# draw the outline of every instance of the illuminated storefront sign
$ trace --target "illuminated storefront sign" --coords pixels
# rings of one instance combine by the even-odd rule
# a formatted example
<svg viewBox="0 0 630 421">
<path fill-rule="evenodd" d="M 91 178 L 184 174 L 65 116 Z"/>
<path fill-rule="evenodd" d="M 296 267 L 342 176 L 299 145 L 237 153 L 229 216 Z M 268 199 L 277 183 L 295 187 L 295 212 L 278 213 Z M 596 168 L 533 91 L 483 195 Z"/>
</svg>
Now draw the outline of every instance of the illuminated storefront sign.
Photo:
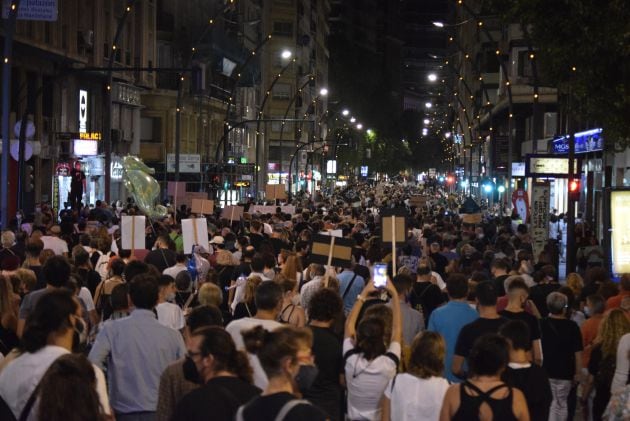
<svg viewBox="0 0 630 421">
<path fill-rule="evenodd" d="M 619 191 L 611 191 L 610 194 L 611 251 L 612 263 L 612 270 L 614 274 L 630 273 L 630 218 L 628 218 L 628 209 L 630 209 L 630 191 L 625 190 Z"/>
</svg>

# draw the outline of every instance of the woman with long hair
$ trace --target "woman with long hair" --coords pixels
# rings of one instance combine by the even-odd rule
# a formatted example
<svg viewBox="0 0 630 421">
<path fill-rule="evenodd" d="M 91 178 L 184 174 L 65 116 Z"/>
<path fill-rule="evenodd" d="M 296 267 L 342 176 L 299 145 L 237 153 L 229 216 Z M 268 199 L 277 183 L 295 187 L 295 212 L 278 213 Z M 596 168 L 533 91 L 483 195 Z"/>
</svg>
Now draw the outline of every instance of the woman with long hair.
<svg viewBox="0 0 630 421">
<path fill-rule="evenodd" d="M 509 350 L 507 340 L 496 334 L 487 334 L 477 339 L 468 358 L 469 370 L 469 378 L 463 383 L 450 386 L 445 395 L 440 415 L 440 421 L 460 420 L 465 421 L 477 420 L 526 421 L 530 419 L 525 398 L 522 392 L 505 384 L 500 378 L 509 363 Z"/>
<path fill-rule="evenodd" d="M 401 345 L 402 327 L 400 305 L 398 294 L 392 282 L 388 279 L 385 289 L 391 295 L 392 319 L 392 328 L 390 337 L 386 338 L 386 327 L 383 319 L 375 317 L 365 317 L 356 325 L 359 314 L 367 298 L 374 292 L 379 291 L 370 281 L 358 297 L 346 321 L 343 348 L 345 372 L 348 391 L 348 415 L 349 419 L 378 420 L 381 416 L 381 403 L 383 394 L 388 383 L 395 376 L 401 355 Z"/>
<path fill-rule="evenodd" d="M 8 277 L 0 275 L 0 354 L 5 355 L 20 343 L 17 334 L 18 309 L 16 305 L 11 284 Z"/>
<path fill-rule="evenodd" d="M 247 278 L 245 286 L 244 296 L 243 301 L 236 304 L 234 311 L 234 320 L 246 317 L 252 317 L 256 314 L 257 310 L 255 302 L 255 293 L 256 289 L 262 282 L 262 277 L 254 275 Z"/>
<path fill-rule="evenodd" d="M 584 287 L 584 281 L 581 275 L 575 272 L 567 274 L 566 282 L 566 286 L 572 290 L 574 297 L 578 298 L 581 296 L 582 290 Z"/>
<path fill-rule="evenodd" d="M 285 260 L 280 273 L 287 278 L 295 280 L 299 285 L 302 280 L 303 274 L 302 275 L 303 270 L 302 265 L 300 260 L 295 253 L 289 253 Z"/>
<path fill-rule="evenodd" d="M 630 332 L 630 322 L 622 309 L 614 309 L 604 316 L 598 331 L 591 354 L 588 366 L 589 375 L 584 390 L 583 396 L 588 397 L 592 388 L 596 392 L 593 400 L 592 417 L 595 421 L 602 419 L 602 415 L 610 398 L 610 393 L 612 381 L 615 373 L 617 349 L 620 340 L 622 336 Z M 585 399 L 581 403 L 586 404 Z"/>
<path fill-rule="evenodd" d="M 294 304 L 297 293 L 297 289 L 298 283 L 293 279 L 287 278 L 279 274 L 274 281 L 278 283 L 282 289 L 283 293 L 282 304 L 282 308 L 278 316 L 278 322 L 289 324 L 298 327 L 304 327 L 306 323 L 305 309 L 298 304 Z"/>
<path fill-rule="evenodd" d="M 417 335 L 412 344 L 410 359 L 407 372 L 397 375 L 387 386 L 384 393 L 382 419 L 384 421 L 397 420 L 408 421 L 420 419 L 438 421 L 444 396 L 449 386 L 448 381 L 442 376 L 446 351 L 445 341 L 441 335 L 435 332 L 426 331 Z"/>
<path fill-rule="evenodd" d="M 313 364 L 313 356 L 311 352 L 312 342 L 312 333 L 309 329 L 289 326 L 278 328 L 270 332 L 266 330 L 260 325 L 250 330 L 243 332 L 244 343 L 247 351 L 256 355 L 268 379 L 268 384 L 261 396 L 240 407 L 236 416 L 236 421 L 272 421 L 278 419 L 292 419 L 325 420 L 326 416 L 320 409 L 314 406 L 307 401 L 299 399 L 301 395 L 300 390 L 307 390 L 317 377 L 317 370 Z"/>
<path fill-rule="evenodd" d="M 111 418 L 104 414 L 96 388 L 96 378 L 94 368 L 84 355 L 66 354 L 56 359 L 47 370 L 38 387 L 37 397 L 39 401 L 37 407 L 38 419 L 49 421 L 80 421 L 89 420 L 100 421 Z"/>
<path fill-rule="evenodd" d="M 218 421 L 232 421 L 238 407 L 260 394 L 260 389 L 252 385 L 252 370 L 247 356 L 243 351 L 238 351 L 229 333 L 216 325 L 195 330 L 190 337 L 187 344 L 187 358 L 192 362 L 196 369 L 203 386 L 185 395 L 178 403 L 172 420 L 198 421 L 207 420 L 210 413 L 212 419 Z"/>
</svg>

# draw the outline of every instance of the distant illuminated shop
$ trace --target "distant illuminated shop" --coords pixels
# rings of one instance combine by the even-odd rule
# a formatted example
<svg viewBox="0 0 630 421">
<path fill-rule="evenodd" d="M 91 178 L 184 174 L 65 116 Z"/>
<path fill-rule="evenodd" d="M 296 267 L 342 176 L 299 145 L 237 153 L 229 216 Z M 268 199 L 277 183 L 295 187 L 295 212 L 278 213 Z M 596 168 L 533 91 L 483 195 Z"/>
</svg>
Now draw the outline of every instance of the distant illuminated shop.
<svg viewBox="0 0 630 421">
<path fill-rule="evenodd" d="M 602 227 L 601 210 L 603 197 L 602 193 L 604 185 L 604 172 L 603 159 L 604 139 L 601 127 L 574 133 L 576 159 L 580 158 L 581 166 L 581 183 L 582 189 L 580 201 L 577 207 L 578 212 L 583 214 L 584 218 L 598 227 Z M 552 202 L 558 205 L 555 209 L 563 209 L 566 201 L 567 179 L 558 179 L 552 186 Z M 553 139 L 550 143 L 550 153 L 568 156 L 570 135 L 564 135 Z"/>
</svg>

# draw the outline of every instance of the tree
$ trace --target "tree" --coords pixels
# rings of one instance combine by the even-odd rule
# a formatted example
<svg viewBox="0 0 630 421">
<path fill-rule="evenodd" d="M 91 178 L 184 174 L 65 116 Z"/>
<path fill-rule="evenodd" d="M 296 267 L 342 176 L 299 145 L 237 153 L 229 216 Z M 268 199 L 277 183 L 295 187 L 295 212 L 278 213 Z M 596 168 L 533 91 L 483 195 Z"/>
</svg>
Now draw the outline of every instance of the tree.
<svg viewBox="0 0 630 421">
<path fill-rule="evenodd" d="M 622 151 L 630 146 L 630 93 L 628 89 L 630 70 L 630 2 L 622 0 L 487 0 L 484 5 L 501 16 L 506 23 L 520 23 L 537 50 L 536 56 L 545 85 L 558 87 L 560 92 L 570 96 L 571 110 L 575 116 L 585 121 L 595 121 L 603 127 L 608 146 Z"/>
</svg>

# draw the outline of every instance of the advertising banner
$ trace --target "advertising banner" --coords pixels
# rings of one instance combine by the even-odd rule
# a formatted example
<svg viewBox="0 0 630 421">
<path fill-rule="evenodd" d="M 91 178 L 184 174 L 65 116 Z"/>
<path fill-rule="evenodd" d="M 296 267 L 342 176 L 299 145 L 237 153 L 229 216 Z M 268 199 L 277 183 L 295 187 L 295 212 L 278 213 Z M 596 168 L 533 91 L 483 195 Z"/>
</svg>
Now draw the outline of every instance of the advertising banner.
<svg viewBox="0 0 630 421">
<path fill-rule="evenodd" d="M 628 211 L 630 208 L 630 190 L 610 191 L 610 198 L 611 250 L 612 270 L 614 274 L 630 273 L 630 218 L 628 218 Z"/>
<path fill-rule="evenodd" d="M 549 231 L 549 217 L 550 195 L 550 183 L 546 181 L 544 182 L 534 182 L 532 190 L 531 213 L 531 234 L 534 259 L 538 261 L 539 256 L 543 251 L 548 239 Z"/>
</svg>

